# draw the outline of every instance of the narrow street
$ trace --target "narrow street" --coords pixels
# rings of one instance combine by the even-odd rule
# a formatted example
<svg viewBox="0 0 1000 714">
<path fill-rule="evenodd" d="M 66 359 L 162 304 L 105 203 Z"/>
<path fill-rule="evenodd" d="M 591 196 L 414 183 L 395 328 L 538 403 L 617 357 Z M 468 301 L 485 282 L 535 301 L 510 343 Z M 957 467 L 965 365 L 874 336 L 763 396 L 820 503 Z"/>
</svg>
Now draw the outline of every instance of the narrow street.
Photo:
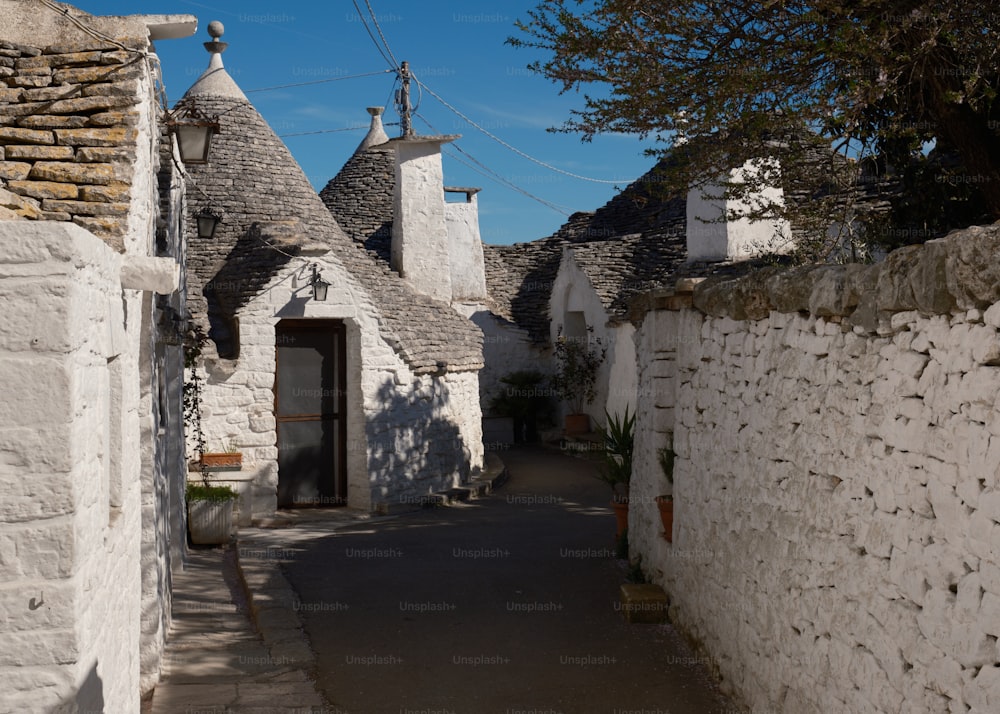
<svg viewBox="0 0 1000 714">
<path fill-rule="evenodd" d="M 591 713 L 722 714 L 736 711 L 718 693 L 701 663 L 669 625 L 628 625 L 621 612 L 617 595 L 626 575 L 614 557 L 614 518 L 609 507 L 607 486 L 595 479 L 592 462 L 537 448 L 519 448 L 501 453 L 510 470 L 510 480 L 492 496 L 463 506 L 422 511 L 352 527 L 313 541 L 284 570 L 301 599 L 300 613 L 318 660 L 318 686 L 339 713 L 382 714 L 389 712 L 435 712 L 439 714 Z"/>
</svg>

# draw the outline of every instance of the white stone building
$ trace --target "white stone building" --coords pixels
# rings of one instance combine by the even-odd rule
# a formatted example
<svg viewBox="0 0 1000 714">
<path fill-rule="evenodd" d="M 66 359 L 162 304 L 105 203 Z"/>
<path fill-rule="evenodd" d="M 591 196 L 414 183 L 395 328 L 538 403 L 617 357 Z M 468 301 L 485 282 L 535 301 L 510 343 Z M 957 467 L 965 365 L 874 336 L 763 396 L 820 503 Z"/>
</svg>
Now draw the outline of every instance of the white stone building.
<svg viewBox="0 0 1000 714">
<path fill-rule="evenodd" d="M 5 308 L 0 333 L 0 535 L 0 712 L 138 711 L 140 695 L 156 682 L 169 615 L 171 570 L 179 566 L 184 540 L 183 504 L 182 357 L 174 318 L 183 311 L 183 238 L 178 229 L 183 193 L 155 91 L 160 76 L 152 42 L 191 35 L 197 26 L 192 15 L 97 17 L 63 4 L 0 0 L 0 303 Z"/>
<path fill-rule="evenodd" d="M 552 373 L 551 347 L 560 333 L 574 339 L 590 339 L 595 350 L 606 350 L 605 359 L 599 368 L 595 400 L 584 408 L 594 426 L 604 425 L 608 414 L 635 413 L 639 401 L 634 330 L 628 311 L 632 299 L 647 291 L 675 283 L 676 278 L 740 272 L 755 249 L 762 250 L 772 236 L 787 234 L 787 228 L 775 222 L 732 218 L 735 207 L 696 188 L 681 197 L 663 194 L 659 167 L 655 167 L 595 212 L 574 214 L 562 228 L 549 238 L 507 246 L 485 246 L 490 314 L 480 319 L 487 337 L 485 373 L 494 378 L 484 382 L 484 408 L 490 389 L 496 390 L 496 380 L 506 372 L 533 367 Z M 489 344 L 490 334 L 500 335 L 504 350 Z"/>
<path fill-rule="evenodd" d="M 478 262 L 473 252 L 478 242 L 476 216 L 456 220 L 465 232 L 449 231 L 439 146 L 455 137 L 408 137 L 387 143 L 376 114 L 373 129 L 352 161 L 381 159 L 391 169 L 394 189 L 388 194 L 344 186 L 345 202 L 357 199 L 358 213 L 375 215 L 387 257 L 383 260 L 347 235 L 309 183 L 300 167 L 222 66 L 223 42 L 205 43 L 212 54 L 209 67 L 178 104 L 219 122 L 207 162 L 188 165 L 189 226 L 203 209 L 221 213 L 223 219 L 212 239 L 191 238 L 188 255 L 190 312 L 209 336 L 199 368 L 205 377 L 203 421 L 208 451 L 227 443 L 243 454 L 242 472 L 216 475 L 231 480 L 242 479 L 241 519 L 274 513 L 277 508 L 340 505 L 373 511 L 416 504 L 429 495 L 465 483 L 483 467 L 483 452 L 478 373 L 483 364 L 481 331 L 457 308 L 480 297 L 464 271 Z M 329 284 L 325 300 L 313 292 L 314 275 Z M 451 261 L 454 242 L 470 250 L 461 263 Z"/>
</svg>

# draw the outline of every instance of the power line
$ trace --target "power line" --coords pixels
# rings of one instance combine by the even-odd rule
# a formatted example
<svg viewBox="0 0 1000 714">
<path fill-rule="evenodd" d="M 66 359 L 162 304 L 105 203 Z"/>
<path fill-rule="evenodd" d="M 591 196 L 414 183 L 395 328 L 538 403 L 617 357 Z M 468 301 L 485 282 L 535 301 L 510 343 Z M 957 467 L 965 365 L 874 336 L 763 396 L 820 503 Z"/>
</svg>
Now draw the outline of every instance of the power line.
<svg viewBox="0 0 1000 714">
<path fill-rule="evenodd" d="M 388 45 L 384 50 L 370 28 L 367 20 L 362 12 L 357 0 L 352 1 L 360 19 L 377 50 L 390 67 L 394 70 L 398 69 L 399 65 L 394 58 L 390 59 L 391 51 L 387 56 Z M 370 4 L 367 6 L 370 8 Z M 373 15 L 373 20 L 375 19 Z"/>
<path fill-rule="evenodd" d="M 391 50 L 384 34 L 380 26 L 376 15 L 372 7 L 370 0 L 365 0 L 368 9 L 375 27 L 381 39 L 385 49 L 391 58 L 393 67 L 397 68 L 401 65 L 396 59 Z"/>
<path fill-rule="evenodd" d="M 331 129 L 292 133 L 279 135 L 280 138 L 332 133 L 347 131 L 353 131 L 365 129 L 369 129 L 371 125 L 359 125 L 355 126 L 337 129 Z M 387 123 L 383 126 L 398 126 L 398 123 Z"/>
<path fill-rule="evenodd" d="M 456 144 L 450 146 L 469 159 L 469 163 L 460 157 L 446 151 L 448 155 L 479 174 L 484 176 L 544 205 L 552 210 L 565 216 L 572 214 L 560 206 L 539 197 L 518 186 L 493 170 L 475 158 Z M 441 134 L 423 115 L 416 114 L 434 133 Z"/>
<path fill-rule="evenodd" d="M 261 92 L 319 84 L 383 74 L 394 72 L 390 69 L 382 70 L 359 74 L 354 75 L 342 76 L 318 80 L 281 85 L 269 87 L 245 90 L 245 93 Z"/>
<path fill-rule="evenodd" d="M 475 128 L 501 145 L 522 157 L 552 171 L 574 178 L 585 181 L 603 184 L 620 185 L 624 183 L 632 183 L 635 179 L 625 182 L 618 180 L 608 180 L 596 179 L 569 172 L 535 158 L 520 150 L 488 131 L 449 103 L 414 76 L 416 83 L 447 108 Z"/>
</svg>

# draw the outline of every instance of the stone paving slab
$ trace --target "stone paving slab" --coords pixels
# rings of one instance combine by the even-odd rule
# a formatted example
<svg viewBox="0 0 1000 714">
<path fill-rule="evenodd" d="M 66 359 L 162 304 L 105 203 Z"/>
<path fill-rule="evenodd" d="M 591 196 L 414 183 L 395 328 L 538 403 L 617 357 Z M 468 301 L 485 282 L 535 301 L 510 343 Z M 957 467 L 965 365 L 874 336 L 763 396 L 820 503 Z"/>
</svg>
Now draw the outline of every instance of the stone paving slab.
<svg viewBox="0 0 1000 714">
<path fill-rule="evenodd" d="M 151 699 L 143 702 L 141 711 L 145 714 L 170 714 L 204 712 L 216 714 L 309 714 L 331 711 L 315 688 L 307 666 L 312 664 L 312 654 L 303 635 L 284 632 L 286 641 L 271 649 L 255 628 L 246 603 L 247 593 L 242 589 L 235 548 L 193 550 L 184 571 L 174 575 L 173 617 L 159 682 Z M 290 624 L 286 616 L 274 618 L 273 630 L 279 624 Z"/>
</svg>

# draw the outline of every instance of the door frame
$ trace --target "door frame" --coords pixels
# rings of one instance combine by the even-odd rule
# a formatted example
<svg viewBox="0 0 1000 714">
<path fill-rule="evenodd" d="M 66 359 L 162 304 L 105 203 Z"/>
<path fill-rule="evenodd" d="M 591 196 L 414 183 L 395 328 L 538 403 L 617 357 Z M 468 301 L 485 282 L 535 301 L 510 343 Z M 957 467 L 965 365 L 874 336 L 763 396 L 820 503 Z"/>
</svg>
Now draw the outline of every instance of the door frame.
<svg viewBox="0 0 1000 714">
<path fill-rule="evenodd" d="M 278 415 L 279 374 L 278 355 L 279 350 L 278 335 L 279 328 L 305 329 L 320 332 L 331 331 L 339 334 L 335 358 L 336 379 L 339 386 L 335 419 L 338 441 L 340 448 L 336 450 L 333 481 L 334 501 L 329 503 L 320 502 L 296 504 L 278 508 L 298 508 L 346 506 L 348 502 L 347 451 L 347 364 L 346 324 L 344 320 L 332 318 L 283 318 L 274 324 L 275 336 L 275 362 L 273 396 L 273 411 L 275 419 L 277 458 L 279 484 L 281 476 L 280 471 L 281 456 L 280 447 L 282 418 Z M 304 421 L 309 420 L 304 418 L 291 418 L 284 421 Z"/>
</svg>

